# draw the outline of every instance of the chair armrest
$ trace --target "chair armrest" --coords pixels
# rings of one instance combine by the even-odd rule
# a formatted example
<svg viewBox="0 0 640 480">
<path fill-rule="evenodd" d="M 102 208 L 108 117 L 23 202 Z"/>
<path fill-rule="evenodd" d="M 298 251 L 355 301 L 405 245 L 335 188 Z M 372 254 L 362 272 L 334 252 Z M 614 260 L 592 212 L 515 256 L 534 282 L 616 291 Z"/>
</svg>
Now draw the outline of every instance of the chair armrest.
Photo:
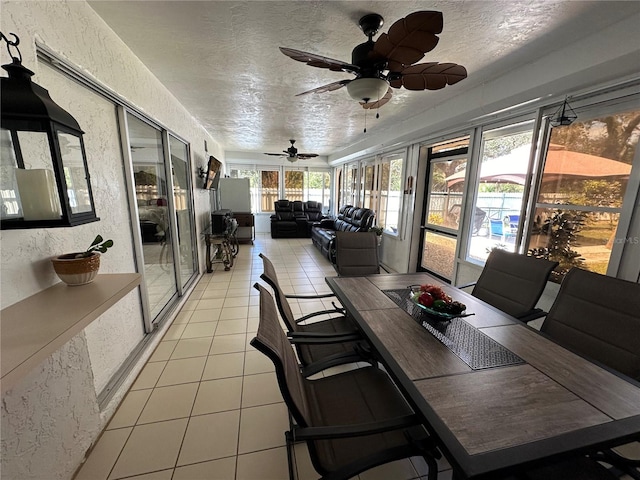
<svg viewBox="0 0 640 480">
<path fill-rule="evenodd" d="M 329 309 L 310 313 L 299 318 L 295 320 L 296 325 L 297 324 L 305 322 L 305 321 L 317 316 L 331 314 L 340 314 L 336 317 L 330 317 L 333 318 L 347 317 L 345 310 L 339 308 L 334 305 L 334 309 Z"/>
<path fill-rule="evenodd" d="M 307 295 L 301 295 L 287 294 L 286 293 L 285 298 L 301 299 L 313 299 L 324 298 L 335 297 L 335 294 L 331 293 L 326 293 L 328 294 Z"/>
<path fill-rule="evenodd" d="M 367 362 L 371 364 L 372 360 L 363 356 L 359 352 L 355 351 L 348 353 L 341 353 L 335 354 L 325 357 L 321 360 L 309 364 L 301 368 L 301 370 L 304 377 L 310 377 L 331 367 L 343 365 L 350 363 Z"/>
<path fill-rule="evenodd" d="M 327 218 L 320 220 L 320 224 L 319 227 L 322 228 L 333 229 L 335 228 L 335 224 L 333 219 Z"/>
<path fill-rule="evenodd" d="M 536 319 L 546 316 L 547 312 L 539 308 L 535 308 L 527 312 L 524 312 L 515 316 L 518 320 L 527 323 Z"/>
<path fill-rule="evenodd" d="M 350 425 L 311 427 L 295 427 L 292 431 L 292 436 L 295 441 L 306 440 L 311 440 L 332 439 L 371 435 L 401 429 L 412 427 L 420 424 L 419 418 L 416 414 L 412 414 L 381 421 Z"/>
<path fill-rule="evenodd" d="M 597 453 L 588 456 L 597 461 L 601 461 L 609 464 L 634 479 L 640 479 L 640 459 L 636 459 L 628 458 L 617 453 L 611 449 L 607 449 Z"/>
<path fill-rule="evenodd" d="M 326 344 L 350 342 L 362 340 L 362 336 L 356 332 L 333 333 L 315 332 L 289 332 L 287 335 L 291 344 Z"/>
</svg>

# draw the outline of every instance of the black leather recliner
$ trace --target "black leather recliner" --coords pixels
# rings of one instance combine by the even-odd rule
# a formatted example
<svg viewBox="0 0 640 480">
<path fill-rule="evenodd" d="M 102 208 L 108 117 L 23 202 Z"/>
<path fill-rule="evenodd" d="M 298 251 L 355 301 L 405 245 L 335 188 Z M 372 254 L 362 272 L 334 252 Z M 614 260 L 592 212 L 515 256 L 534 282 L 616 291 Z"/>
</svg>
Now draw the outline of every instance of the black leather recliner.
<svg viewBox="0 0 640 480">
<path fill-rule="evenodd" d="M 325 217 L 322 213 L 322 203 L 314 201 L 290 201 L 285 199 L 281 199 L 274 202 L 275 214 L 271 216 L 271 238 L 298 238 L 311 236 L 311 228 Z"/>
<path fill-rule="evenodd" d="M 271 216 L 271 238 L 294 238 L 298 236 L 298 223 L 295 216 L 293 208 L 293 203 L 288 200 L 278 200 L 274 202 L 275 214 Z"/>
<path fill-rule="evenodd" d="M 326 217 L 322 212 L 323 205 L 319 202 L 313 201 L 307 201 L 305 205 L 305 212 L 307 216 L 307 223 L 306 236 L 311 238 L 312 227 L 320 224 L 321 220 L 325 219 Z"/>
<path fill-rule="evenodd" d="M 331 262 L 335 264 L 335 231 L 356 232 L 365 232 L 369 230 L 373 224 L 375 217 L 375 213 L 373 210 L 346 205 L 340 208 L 337 218 L 333 219 L 325 219 L 321 221 L 319 225 L 314 225 L 312 228 L 311 238 L 313 243 Z"/>
</svg>

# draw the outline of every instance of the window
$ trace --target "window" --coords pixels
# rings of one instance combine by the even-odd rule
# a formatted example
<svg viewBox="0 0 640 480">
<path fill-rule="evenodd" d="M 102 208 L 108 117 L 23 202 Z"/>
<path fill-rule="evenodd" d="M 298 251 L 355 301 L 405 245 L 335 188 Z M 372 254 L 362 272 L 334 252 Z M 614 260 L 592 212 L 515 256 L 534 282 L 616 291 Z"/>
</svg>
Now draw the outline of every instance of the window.
<svg viewBox="0 0 640 480">
<path fill-rule="evenodd" d="M 366 208 L 376 210 L 377 190 L 374 180 L 374 177 L 376 166 L 372 164 L 363 163 L 362 167 L 363 173 L 361 176 L 360 193 L 361 191 L 361 205 Z"/>
<path fill-rule="evenodd" d="M 304 201 L 304 184 L 305 186 L 304 177 L 304 171 L 298 171 L 286 170 L 284 174 L 285 183 L 284 181 L 284 198 L 285 198 L 291 201 Z"/>
<path fill-rule="evenodd" d="M 310 200 L 322 203 L 324 211 L 328 211 L 330 204 L 330 194 L 331 176 L 328 171 L 310 171 L 304 173 L 307 180 L 305 183 L 306 189 L 306 196 L 305 200 Z"/>
<path fill-rule="evenodd" d="M 404 152 L 377 157 L 358 163 L 346 164 L 339 172 L 338 177 L 343 179 L 338 192 L 339 206 L 352 205 L 372 209 L 376 214 L 375 224 L 383 228 L 388 234 L 397 235 L 399 227 L 400 213 L 402 208 Z"/>
<path fill-rule="evenodd" d="M 551 278 L 559 282 L 565 273 L 572 267 L 582 268 L 603 274 L 607 273 L 613 245 L 617 241 L 616 235 L 624 198 L 640 133 L 640 110 L 636 110 L 581 119 L 569 126 L 552 129 L 546 152 L 540 186 L 534 213 L 534 220 L 528 246 L 533 255 L 551 259 L 561 263 Z"/>
<path fill-rule="evenodd" d="M 387 231 L 397 235 L 399 226 L 399 219 L 402 206 L 403 164 L 403 155 L 393 155 L 391 156 L 383 157 L 379 167 L 379 204 L 377 207 L 377 225 L 382 227 Z"/>
<path fill-rule="evenodd" d="M 311 171 L 307 168 L 295 169 L 288 169 L 275 166 L 258 168 L 251 166 L 231 165 L 229 175 L 233 178 L 250 178 L 251 200 L 255 213 L 269 213 L 274 212 L 274 201 L 284 198 L 293 201 L 298 200 L 302 201 L 313 200 L 322 203 L 325 211 L 329 209 L 331 177 L 329 171 Z M 279 178 L 285 179 L 282 183 Z"/>
<path fill-rule="evenodd" d="M 329 206 L 330 194 L 330 173 L 327 171 L 310 171 L 306 170 L 285 170 L 285 189 L 284 198 L 293 201 L 295 200 L 306 201 L 310 200 L 322 203 L 324 209 L 327 210 Z"/>
<path fill-rule="evenodd" d="M 339 207 L 346 205 L 351 205 L 358 206 L 357 196 L 358 178 L 358 163 L 351 163 L 343 167 L 342 183 L 340 186 L 341 190 L 340 195 L 340 202 Z"/>
<path fill-rule="evenodd" d="M 250 181 L 251 204 L 255 211 L 252 213 L 274 212 L 274 202 L 280 198 L 280 173 L 278 168 L 269 169 L 244 168 L 240 166 L 230 168 L 230 178 L 248 178 Z"/>
<path fill-rule="evenodd" d="M 480 153 L 480 165 L 478 171 L 474 209 L 471 221 L 468 248 L 468 259 L 485 261 L 490 251 L 495 247 L 511 251 L 517 251 L 517 237 L 522 219 L 520 217 L 525 191 L 524 187 L 529 169 L 531 146 L 533 135 L 533 121 L 483 131 Z M 454 175 L 464 177 L 464 170 Z"/>
</svg>

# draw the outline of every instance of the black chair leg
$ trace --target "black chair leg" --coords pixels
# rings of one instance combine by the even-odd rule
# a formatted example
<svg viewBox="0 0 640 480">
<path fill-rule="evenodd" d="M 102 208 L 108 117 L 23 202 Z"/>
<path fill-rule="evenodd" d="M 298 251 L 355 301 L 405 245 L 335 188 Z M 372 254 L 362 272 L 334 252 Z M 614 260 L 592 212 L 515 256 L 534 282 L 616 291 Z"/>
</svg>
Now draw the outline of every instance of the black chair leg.
<svg viewBox="0 0 640 480">
<path fill-rule="evenodd" d="M 293 451 L 295 443 L 292 438 L 291 431 L 286 431 L 285 434 L 287 457 L 288 466 L 289 480 L 296 480 L 296 472 L 294 472 L 295 452 Z"/>
</svg>

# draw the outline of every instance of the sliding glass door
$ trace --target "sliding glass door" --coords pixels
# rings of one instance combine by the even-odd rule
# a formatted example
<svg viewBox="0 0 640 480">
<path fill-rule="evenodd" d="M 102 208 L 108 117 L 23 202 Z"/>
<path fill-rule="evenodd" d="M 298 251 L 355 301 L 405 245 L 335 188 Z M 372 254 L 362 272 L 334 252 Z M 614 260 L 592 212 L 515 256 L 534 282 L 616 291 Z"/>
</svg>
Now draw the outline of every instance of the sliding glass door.
<svg viewBox="0 0 640 480">
<path fill-rule="evenodd" d="M 129 138 L 129 146 L 132 163 L 138 216 L 137 221 L 142 242 L 142 255 L 144 263 L 144 280 L 147 291 L 151 318 L 155 319 L 177 293 L 170 214 L 168 196 L 170 195 L 164 160 L 164 149 L 162 141 L 162 132 L 132 115 L 127 113 L 127 122 Z"/>
<path fill-rule="evenodd" d="M 418 271 L 427 271 L 449 281 L 454 279 L 458 249 L 459 234 L 462 226 L 463 200 L 465 189 L 469 137 L 462 138 L 433 145 L 421 147 L 420 162 L 428 162 L 427 193 L 423 210 L 422 231 Z"/>
<path fill-rule="evenodd" d="M 184 289 L 197 272 L 197 263 L 194 219 L 191 207 L 192 203 L 192 185 L 189 164 L 189 151 L 187 145 L 173 136 L 169 135 L 169 142 L 171 162 L 171 168 L 173 183 L 173 201 L 176 215 L 177 227 L 177 262 L 179 274 L 179 286 Z"/>
</svg>

